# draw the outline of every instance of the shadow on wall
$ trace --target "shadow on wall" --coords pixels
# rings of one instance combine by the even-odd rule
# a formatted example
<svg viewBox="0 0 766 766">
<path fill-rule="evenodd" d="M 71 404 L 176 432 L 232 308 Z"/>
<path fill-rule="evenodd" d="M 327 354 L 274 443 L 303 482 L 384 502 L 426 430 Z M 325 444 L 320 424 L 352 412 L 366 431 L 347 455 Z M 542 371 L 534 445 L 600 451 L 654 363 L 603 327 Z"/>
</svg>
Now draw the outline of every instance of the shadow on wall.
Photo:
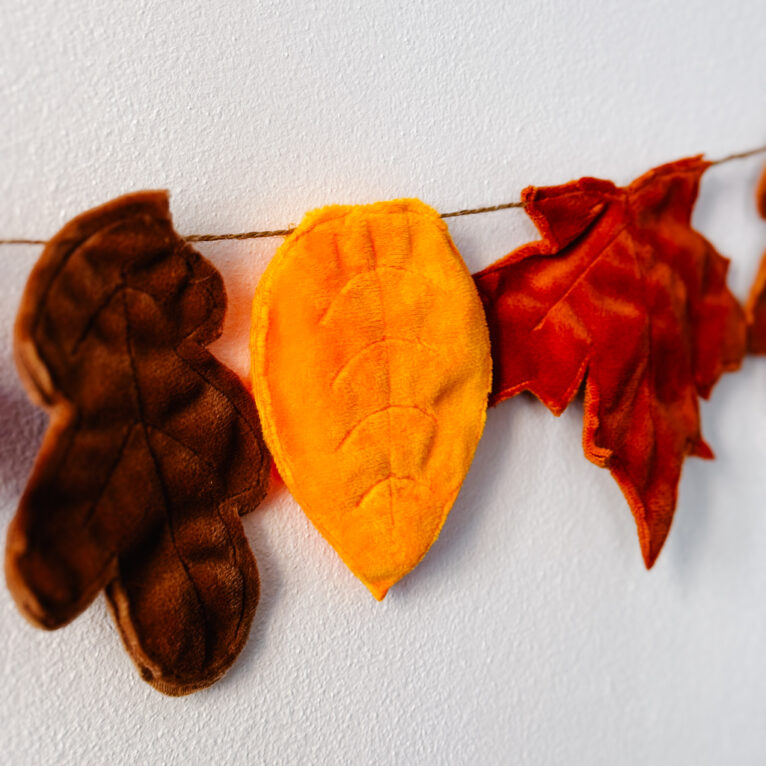
<svg viewBox="0 0 766 766">
<path fill-rule="evenodd" d="M 758 415 L 766 372 L 765 360 L 747 356 L 740 371 L 723 375 L 714 389 L 710 401 L 700 401 L 703 435 L 715 454 L 715 459 L 710 461 L 689 457 L 685 462 L 680 485 L 676 512 L 664 555 L 670 558 L 679 578 L 690 581 L 699 576 L 701 566 L 710 566 L 710 551 L 715 550 L 717 564 L 727 569 L 736 568 L 751 555 L 758 543 L 757 509 L 764 485 L 760 477 L 752 476 L 752 455 L 763 454 L 763 436 L 743 423 L 735 426 L 732 415 L 741 418 L 743 411 Z M 722 528 L 728 533 L 721 537 Z M 732 537 L 727 540 L 730 529 Z M 721 486 L 725 481 L 725 491 Z"/>
<path fill-rule="evenodd" d="M 0 420 L 3 424 L 4 439 L 0 443 L 0 507 L 11 513 L 15 512 L 16 507 L 26 484 L 48 422 L 48 414 L 30 402 L 19 383 L 16 387 L 0 388 Z"/>
<path fill-rule="evenodd" d="M 260 660 L 263 647 L 268 635 L 273 609 L 281 595 L 283 580 L 279 567 L 279 559 L 267 545 L 264 520 L 265 514 L 273 510 L 274 503 L 289 492 L 281 480 L 272 473 L 269 489 L 266 497 L 258 507 L 248 514 L 241 518 L 249 544 L 256 561 L 259 577 L 259 599 L 251 627 L 249 637 L 238 658 L 223 678 L 211 687 L 194 696 L 206 697 L 219 691 L 225 693 L 230 684 L 235 684 L 240 681 L 251 684 L 258 671 L 255 669 Z"/>
<path fill-rule="evenodd" d="M 281 240 L 269 240 L 256 244 L 237 242 L 215 243 L 215 246 L 201 247 L 196 242 L 195 247 L 214 264 L 223 277 L 227 296 L 227 308 L 221 337 L 209 346 L 208 350 L 237 374 L 249 390 L 251 389 L 249 340 L 253 297 L 261 275 Z"/>
<path fill-rule="evenodd" d="M 488 410 L 486 424 L 471 466 L 456 500 L 448 515 L 439 537 L 419 565 L 396 585 L 390 594 L 398 597 L 405 596 L 421 582 L 432 578 L 443 579 L 444 573 L 450 571 L 458 560 L 472 555 L 476 532 L 481 528 L 483 516 L 494 506 L 487 498 L 493 494 L 502 474 L 502 467 L 509 462 L 512 429 L 510 422 L 518 410 L 507 402 Z M 527 397 L 519 397 L 514 403 L 518 406 Z M 538 404 L 529 400 L 528 404 Z"/>
</svg>

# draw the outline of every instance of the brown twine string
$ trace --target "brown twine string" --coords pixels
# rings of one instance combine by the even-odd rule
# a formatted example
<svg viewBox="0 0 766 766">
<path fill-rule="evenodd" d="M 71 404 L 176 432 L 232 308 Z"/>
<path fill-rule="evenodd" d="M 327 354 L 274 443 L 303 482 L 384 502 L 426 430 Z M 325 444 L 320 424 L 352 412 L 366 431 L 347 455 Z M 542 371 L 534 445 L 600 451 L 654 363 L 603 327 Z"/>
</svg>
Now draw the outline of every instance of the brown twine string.
<svg viewBox="0 0 766 766">
<path fill-rule="evenodd" d="M 184 237 L 187 242 L 207 242 L 227 240 L 243 240 L 263 238 L 284 237 L 292 233 L 294 228 L 222 234 L 191 234 Z M 521 201 L 514 201 L 496 205 L 464 209 L 440 214 L 441 219 L 487 213 L 516 208 L 523 208 L 525 204 Z M 766 153 L 766 145 L 757 148 L 730 154 L 710 162 L 710 166 L 717 166 L 735 160 L 748 158 L 759 154 Z M 0 238 L 0 245 L 45 245 L 48 240 L 15 238 L 4 239 Z"/>
</svg>

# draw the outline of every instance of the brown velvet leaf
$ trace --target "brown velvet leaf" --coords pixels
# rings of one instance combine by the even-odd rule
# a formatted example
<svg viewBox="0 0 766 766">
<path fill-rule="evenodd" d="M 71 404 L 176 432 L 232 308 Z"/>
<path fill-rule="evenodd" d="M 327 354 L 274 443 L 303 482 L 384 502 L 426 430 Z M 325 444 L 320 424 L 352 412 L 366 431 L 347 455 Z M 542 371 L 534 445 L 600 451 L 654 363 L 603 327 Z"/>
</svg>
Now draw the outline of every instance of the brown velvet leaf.
<svg viewBox="0 0 766 766">
<path fill-rule="evenodd" d="M 258 572 L 238 515 L 255 508 L 266 492 L 270 463 L 252 398 L 234 373 L 217 361 L 204 347 L 220 335 L 227 302 L 220 272 L 173 231 L 166 192 L 142 192 L 122 197 L 71 220 L 46 246 L 29 279 L 14 328 L 17 366 L 31 398 L 50 412 L 50 424 L 7 538 L 6 571 L 8 585 L 21 611 L 32 623 L 51 629 L 66 624 L 86 608 L 103 587 L 125 645 L 145 680 L 166 694 L 182 695 L 213 683 L 229 668 L 246 641 L 258 598 Z"/>
<path fill-rule="evenodd" d="M 709 163 L 694 157 L 654 169 L 623 189 L 607 181 L 587 177 L 558 187 L 527 188 L 522 195 L 526 210 L 542 235 L 541 240 L 521 247 L 474 276 L 486 308 L 492 343 L 494 377 L 493 404 L 528 389 L 559 415 L 585 383 L 583 446 L 586 456 L 598 466 L 608 467 L 625 494 L 635 519 L 645 565 L 651 568 L 667 536 L 673 516 L 682 464 L 687 454 L 710 458 L 713 454 L 701 435 L 698 396 L 707 397 L 722 372 L 739 367 L 746 346 L 743 311 L 726 285 L 728 262 L 690 224 L 700 179 Z"/>
<path fill-rule="evenodd" d="M 755 279 L 751 289 L 745 309 L 748 328 L 748 349 L 751 354 L 766 354 L 766 253 L 764 253 Z M 766 219 L 766 168 L 764 168 L 757 187 L 756 196 L 756 203 L 758 211 L 762 218 Z"/>
</svg>

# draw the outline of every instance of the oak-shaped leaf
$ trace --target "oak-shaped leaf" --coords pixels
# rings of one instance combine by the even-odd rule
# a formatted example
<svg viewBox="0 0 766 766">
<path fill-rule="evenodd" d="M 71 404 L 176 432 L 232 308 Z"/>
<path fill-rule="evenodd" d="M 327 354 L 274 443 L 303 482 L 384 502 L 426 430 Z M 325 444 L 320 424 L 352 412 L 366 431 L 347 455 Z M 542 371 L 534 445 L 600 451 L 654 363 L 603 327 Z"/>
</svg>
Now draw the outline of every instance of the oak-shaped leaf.
<svg viewBox="0 0 766 766">
<path fill-rule="evenodd" d="M 14 329 L 17 367 L 31 398 L 49 412 L 50 423 L 6 541 L 6 582 L 23 614 L 34 624 L 51 629 L 64 625 L 82 612 L 104 587 L 118 629 L 143 678 L 165 694 L 182 695 L 211 684 L 229 668 L 246 641 L 258 598 L 259 576 L 238 515 L 254 508 L 265 494 L 270 467 L 253 400 L 235 374 L 216 360 L 204 347 L 220 335 L 227 303 L 220 272 L 173 231 L 166 192 L 141 192 L 125 196 L 74 218 L 47 244 L 27 283 Z"/>
<path fill-rule="evenodd" d="M 597 465 L 609 468 L 633 511 L 645 564 L 651 568 L 666 538 L 672 520 L 683 459 L 688 454 L 711 459 L 712 452 L 701 436 L 698 396 L 707 397 L 722 372 L 738 368 L 745 350 L 744 312 L 726 286 L 727 261 L 690 224 L 701 176 L 709 164 L 697 156 L 656 168 L 622 189 L 605 180 L 586 178 L 556 187 L 524 189 L 523 204 L 543 238 L 521 247 L 474 276 L 485 306 L 492 340 L 494 377 L 493 404 L 528 389 L 559 415 L 585 383 L 583 445 L 586 456 Z"/>
<path fill-rule="evenodd" d="M 745 307 L 748 330 L 748 349 L 751 354 L 766 354 L 766 253 L 764 253 Z M 766 219 L 766 168 L 764 168 L 757 187 L 756 196 L 756 204 L 761 217 Z"/>
</svg>

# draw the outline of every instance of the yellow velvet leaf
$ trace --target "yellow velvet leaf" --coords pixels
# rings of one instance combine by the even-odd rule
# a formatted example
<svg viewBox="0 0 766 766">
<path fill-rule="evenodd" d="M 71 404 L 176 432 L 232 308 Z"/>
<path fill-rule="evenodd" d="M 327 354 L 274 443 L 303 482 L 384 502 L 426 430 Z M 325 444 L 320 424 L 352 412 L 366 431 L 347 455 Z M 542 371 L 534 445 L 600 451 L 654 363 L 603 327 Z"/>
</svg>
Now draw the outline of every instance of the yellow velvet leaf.
<svg viewBox="0 0 766 766">
<path fill-rule="evenodd" d="M 283 243 L 261 279 L 254 299 L 251 344 L 254 392 L 268 446 L 286 484 L 312 522 L 377 599 L 418 564 L 437 537 L 468 470 L 484 425 L 491 375 L 489 338 L 483 309 L 473 281 L 437 212 L 416 200 L 400 200 L 364 206 L 330 206 L 311 213 Z"/>
</svg>

